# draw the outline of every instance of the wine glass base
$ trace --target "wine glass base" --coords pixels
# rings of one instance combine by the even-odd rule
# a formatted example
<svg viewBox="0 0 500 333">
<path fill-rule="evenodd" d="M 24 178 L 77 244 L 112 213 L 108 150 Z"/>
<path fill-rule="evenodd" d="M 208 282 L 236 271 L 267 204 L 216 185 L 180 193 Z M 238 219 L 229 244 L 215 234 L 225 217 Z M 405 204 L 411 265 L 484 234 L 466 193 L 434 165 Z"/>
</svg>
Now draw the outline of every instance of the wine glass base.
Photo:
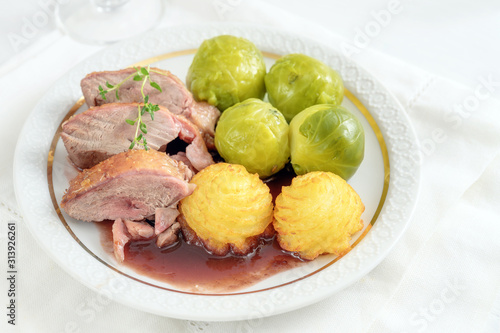
<svg viewBox="0 0 500 333">
<path fill-rule="evenodd" d="M 103 8 L 96 5 L 96 2 L 91 0 L 73 0 L 61 5 L 56 6 L 56 18 L 58 26 L 71 37 L 81 42 L 93 44 L 109 44 L 144 33 L 157 25 L 163 14 L 164 7 L 163 0 L 133 0 L 121 1 L 122 3 L 114 7 Z"/>
</svg>

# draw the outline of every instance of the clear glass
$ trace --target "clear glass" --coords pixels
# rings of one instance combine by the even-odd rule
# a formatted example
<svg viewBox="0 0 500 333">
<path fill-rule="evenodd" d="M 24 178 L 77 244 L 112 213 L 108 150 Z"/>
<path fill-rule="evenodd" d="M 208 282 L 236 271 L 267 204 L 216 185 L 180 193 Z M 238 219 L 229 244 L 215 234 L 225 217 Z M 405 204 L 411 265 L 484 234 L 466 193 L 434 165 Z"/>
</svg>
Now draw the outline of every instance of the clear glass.
<svg viewBox="0 0 500 333">
<path fill-rule="evenodd" d="M 59 4 L 56 8 L 56 18 L 58 26 L 71 37 L 82 42 L 94 44 L 109 44 L 140 34 L 149 30 L 156 26 L 162 18 L 164 7 L 164 0 L 59 0 Z"/>
</svg>

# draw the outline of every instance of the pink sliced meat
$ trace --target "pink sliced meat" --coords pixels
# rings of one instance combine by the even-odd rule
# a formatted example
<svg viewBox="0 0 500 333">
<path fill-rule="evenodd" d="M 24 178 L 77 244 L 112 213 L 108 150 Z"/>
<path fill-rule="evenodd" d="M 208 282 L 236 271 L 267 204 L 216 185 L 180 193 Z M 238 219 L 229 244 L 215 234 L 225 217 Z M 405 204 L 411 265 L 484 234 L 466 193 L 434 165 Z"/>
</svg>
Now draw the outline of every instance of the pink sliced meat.
<svg viewBox="0 0 500 333">
<path fill-rule="evenodd" d="M 112 228 L 113 242 L 114 255 L 118 262 L 123 262 L 125 258 L 125 247 L 128 242 L 134 240 L 146 239 L 150 238 L 154 236 L 154 231 L 153 227 L 146 222 L 125 220 L 119 218 L 114 221 Z"/>
<path fill-rule="evenodd" d="M 124 223 L 126 227 L 128 232 L 130 235 L 132 240 L 147 239 L 152 237 L 155 235 L 155 231 L 153 227 L 149 224 L 146 222 L 140 221 L 136 221 L 124 220 Z"/>
<path fill-rule="evenodd" d="M 171 156 L 173 159 L 179 161 L 183 163 L 187 166 L 195 173 L 196 173 L 196 170 L 191 163 L 191 162 L 187 157 L 185 152 L 184 152 L 181 151 L 176 154 Z"/>
<path fill-rule="evenodd" d="M 204 102 L 199 102 L 195 101 L 192 95 L 180 79 L 168 71 L 163 70 L 156 68 L 150 68 L 150 78 L 162 88 L 161 92 L 148 84 L 144 85 L 144 94 L 149 96 L 149 102 L 163 106 L 173 113 L 184 116 L 198 127 L 204 140 L 209 149 L 215 149 L 213 140 L 215 124 L 220 116 L 220 111 L 215 107 Z M 121 69 L 123 70 L 112 71 L 94 72 L 87 75 L 81 82 L 81 88 L 87 104 L 89 107 L 98 106 L 109 103 L 122 102 L 120 103 L 142 102 L 143 98 L 141 92 L 141 88 L 142 82 L 130 79 L 123 83 L 118 90 L 119 100 L 116 98 L 115 91 L 108 93 L 105 100 L 101 96 L 98 88 L 100 84 L 106 90 L 106 82 L 115 85 L 119 83 L 136 72 L 134 68 Z"/>
<path fill-rule="evenodd" d="M 155 234 L 159 234 L 161 233 L 173 225 L 179 213 L 176 206 L 175 207 L 157 208 L 155 212 Z"/>
<path fill-rule="evenodd" d="M 178 238 L 178 234 L 181 227 L 179 223 L 177 221 L 173 224 L 167 229 L 158 235 L 156 242 L 156 245 L 160 248 L 169 246 L 177 242 Z"/>
<path fill-rule="evenodd" d="M 135 221 L 140 221 L 154 214 L 157 208 L 168 207 L 175 204 L 183 198 L 191 194 L 196 185 L 188 183 L 194 173 L 181 162 L 175 161 L 166 154 L 151 150 L 131 150 L 115 155 L 91 168 L 84 170 L 71 180 L 69 188 L 62 198 L 61 207 L 68 215 L 78 220 L 89 221 L 97 221 L 123 219 Z"/>
<path fill-rule="evenodd" d="M 123 262 L 125 258 L 125 245 L 129 242 L 131 238 L 123 221 L 120 217 L 114 221 L 112 228 L 113 242 L 114 255 L 118 262 Z"/>
<path fill-rule="evenodd" d="M 136 134 L 136 127 L 127 123 L 126 119 L 136 119 L 138 111 L 139 103 L 114 103 L 92 108 L 80 114 L 74 116 L 63 123 L 61 137 L 68 153 L 68 157 L 75 166 L 84 169 L 89 168 L 106 159 L 121 152 L 128 150 Z M 161 107 L 154 115 L 154 121 L 147 112 L 142 118 L 147 127 L 146 137 L 149 148 L 161 151 L 165 151 L 168 144 L 178 137 L 188 144 L 185 150 L 186 157 L 194 168 L 199 171 L 214 162 L 196 126 L 182 116 L 171 113 L 165 107 Z M 136 144 L 134 149 L 144 149 L 142 145 Z"/>
</svg>

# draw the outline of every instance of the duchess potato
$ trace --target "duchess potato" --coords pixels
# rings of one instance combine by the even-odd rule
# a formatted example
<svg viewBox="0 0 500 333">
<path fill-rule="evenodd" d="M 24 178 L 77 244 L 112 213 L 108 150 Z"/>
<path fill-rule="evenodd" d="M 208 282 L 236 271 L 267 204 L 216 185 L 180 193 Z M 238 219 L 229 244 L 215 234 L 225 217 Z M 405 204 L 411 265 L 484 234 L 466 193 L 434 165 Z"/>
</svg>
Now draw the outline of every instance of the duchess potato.
<svg viewBox="0 0 500 333">
<path fill-rule="evenodd" d="M 359 196 L 345 180 L 333 173 L 316 171 L 293 178 L 291 186 L 284 186 L 281 193 L 276 199 L 273 224 L 275 229 L 278 234 L 277 238 L 280 245 L 285 250 L 297 253 L 302 259 L 311 260 L 325 253 L 331 253 L 341 255 L 347 252 L 350 248 L 351 235 L 363 228 L 361 217 L 364 207 Z"/>
<path fill-rule="evenodd" d="M 261 237 L 273 236 L 272 223 L 273 209 L 272 198 L 268 186 L 263 183 L 257 174 L 251 174 L 241 165 L 222 163 L 218 163 L 205 168 L 192 178 L 191 183 L 196 184 L 194 192 L 189 196 L 181 200 L 180 205 L 181 218 L 179 220 L 184 235 L 188 242 L 200 245 L 203 244 L 207 250 L 217 255 L 225 255 L 230 251 L 239 255 L 249 254 L 258 244 Z"/>
</svg>

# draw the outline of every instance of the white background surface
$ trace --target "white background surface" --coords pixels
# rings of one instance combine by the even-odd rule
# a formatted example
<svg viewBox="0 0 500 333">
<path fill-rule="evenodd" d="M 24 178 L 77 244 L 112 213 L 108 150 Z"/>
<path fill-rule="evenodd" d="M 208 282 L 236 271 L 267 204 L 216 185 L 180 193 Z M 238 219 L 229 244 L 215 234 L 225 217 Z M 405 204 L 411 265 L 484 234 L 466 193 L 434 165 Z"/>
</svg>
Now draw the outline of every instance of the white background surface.
<svg viewBox="0 0 500 333">
<path fill-rule="evenodd" d="M 15 2 L 1 0 L 0 41 L 0 87 L 2 102 L 0 128 L 3 156 L 0 165 L 0 212 L 1 274 L 5 274 L 6 242 L 6 222 L 17 221 L 19 274 L 18 285 L 18 325 L 8 329 L 21 332 L 120 332 L 134 330 L 157 332 L 281 332 L 331 331 L 376 332 L 499 332 L 500 294 L 500 213 L 497 202 L 500 198 L 500 101 L 500 69 L 499 65 L 500 5 L 497 1 L 342 1 L 243 1 L 233 0 L 211 1 L 167 1 L 168 7 L 160 27 L 215 21 L 249 22 L 283 28 L 321 41 L 340 51 L 347 45 L 357 46 L 357 51 L 351 57 L 375 75 L 402 103 L 413 122 L 422 146 L 423 162 L 423 179 L 419 204 L 409 229 L 391 254 L 373 271 L 357 283 L 329 299 L 298 311 L 270 318 L 228 323 L 207 323 L 173 320 L 142 313 L 115 303 L 91 292 L 67 275 L 43 253 L 25 229 L 13 195 L 11 179 L 15 143 L 25 118 L 48 87 L 70 68 L 101 48 L 77 43 L 55 29 L 49 19 L 17 51 L 8 40 L 9 34 L 23 35 L 23 24 L 41 10 L 41 2 L 32 0 Z M 378 30 L 376 16 L 392 7 L 399 9 Z M 3 305 L 7 300 L 5 279 L 1 278 L 0 293 Z M 372 29 L 372 36 L 359 45 L 361 31 Z M 1 325 L 6 325 L 6 315 L 2 315 Z"/>
<path fill-rule="evenodd" d="M 359 30 L 363 31 L 380 11 L 387 9 L 392 2 L 399 10 L 397 14 L 391 16 L 389 22 L 376 37 L 370 38 L 367 44 L 370 49 L 380 51 L 431 72 L 473 87 L 476 83 L 478 75 L 494 71 L 500 75 L 498 40 L 500 36 L 500 2 L 493 0 L 460 0 L 424 1 L 408 0 L 392 1 L 388 0 L 326 1 L 315 0 L 305 4 L 300 0 L 270 0 L 252 5 L 250 1 L 240 0 L 212 0 L 208 1 L 186 0 L 165 0 L 169 7 L 161 26 L 168 26 L 181 23 L 197 23 L 205 21 L 238 21 L 253 22 L 269 25 L 280 25 L 281 16 L 302 18 L 301 23 L 287 27 L 295 31 L 301 31 L 310 24 L 319 26 L 336 35 L 339 39 L 353 44 Z M 44 8 L 52 9 L 58 0 L 33 0 L 13 1 L 1 0 L 2 5 L 9 10 L 2 10 L 0 25 L 0 63 L 5 62 L 10 58 L 17 56 L 55 28 L 55 23 L 50 20 L 41 26 L 28 38 L 28 42 L 21 45 L 16 49 L 9 41 L 8 33 L 21 34 L 27 20 L 33 22 L 34 15 Z M 258 11 L 261 15 L 250 15 Z M 356 53 L 355 58 L 362 57 Z"/>
</svg>

